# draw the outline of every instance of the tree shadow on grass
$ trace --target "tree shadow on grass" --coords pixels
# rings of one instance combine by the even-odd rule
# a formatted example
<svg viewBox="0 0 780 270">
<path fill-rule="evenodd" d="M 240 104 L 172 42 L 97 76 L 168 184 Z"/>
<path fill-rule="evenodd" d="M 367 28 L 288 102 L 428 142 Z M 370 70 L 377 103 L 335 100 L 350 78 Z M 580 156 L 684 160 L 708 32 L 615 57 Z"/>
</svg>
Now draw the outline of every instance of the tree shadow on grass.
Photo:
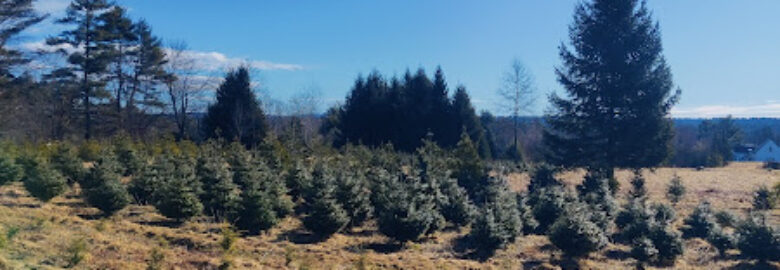
<svg viewBox="0 0 780 270">
<path fill-rule="evenodd" d="M 625 251 L 617 249 L 606 250 L 605 255 L 606 257 L 612 260 L 625 260 L 631 258 L 630 252 Z"/>
<path fill-rule="evenodd" d="M 757 261 L 753 262 L 747 261 L 742 261 L 737 264 L 724 269 L 731 270 L 773 270 L 778 269 L 777 267 L 763 261 Z"/>
<path fill-rule="evenodd" d="M 77 214 L 77 216 L 85 220 L 98 220 L 107 217 L 105 214 L 101 213 L 79 213 L 81 214 Z"/>
<path fill-rule="evenodd" d="M 149 220 L 137 221 L 134 223 L 141 225 L 145 225 L 158 227 L 175 228 L 179 227 L 185 222 L 172 219 L 166 219 L 164 220 Z"/>
<path fill-rule="evenodd" d="M 485 262 L 486 261 L 495 254 L 495 250 L 489 250 L 481 249 L 474 245 L 474 241 L 467 235 L 466 235 L 453 239 L 451 244 L 453 248 L 453 251 L 458 258 L 473 260 L 481 262 Z"/>
<path fill-rule="evenodd" d="M 312 233 L 307 231 L 305 231 L 298 229 L 293 229 L 284 232 L 280 234 L 275 241 L 276 242 L 288 241 L 297 244 L 313 244 L 322 242 L 328 239 L 327 237 L 323 237 Z"/>
<path fill-rule="evenodd" d="M 11 208 L 38 208 L 42 206 L 42 204 L 36 203 L 22 203 L 8 202 L 4 202 L 0 204 L 0 205 Z"/>
</svg>

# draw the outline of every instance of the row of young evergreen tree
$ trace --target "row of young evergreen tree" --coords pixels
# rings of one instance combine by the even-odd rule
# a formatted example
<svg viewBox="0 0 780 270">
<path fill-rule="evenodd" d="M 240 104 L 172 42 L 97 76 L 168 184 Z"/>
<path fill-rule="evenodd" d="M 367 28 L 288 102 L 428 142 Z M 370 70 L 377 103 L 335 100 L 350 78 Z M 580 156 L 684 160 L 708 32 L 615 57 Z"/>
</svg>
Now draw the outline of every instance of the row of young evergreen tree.
<svg viewBox="0 0 780 270">
<path fill-rule="evenodd" d="M 562 168 L 543 164 L 533 168 L 526 192 L 511 192 L 505 178 L 490 175 L 487 163 L 481 160 L 475 145 L 464 132 L 455 149 L 447 151 L 428 139 L 413 153 L 398 152 L 387 146 L 373 149 L 362 146 L 347 145 L 341 152 L 284 158 L 284 149 L 270 141 L 250 151 L 240 144 L 210 141 L 191 151 L 184 151 L 182 147 L 146 150 L 126 139 L 119 139 L 93 157 L 91 168 L 85 169 L 82 151 L 66 144 L 50 145 L 44 155 L 22 154 L 15 158 L 4 154 L 0 160 L 0 179 L 3 183 L 22 181 L 31 195 L 45 202 L 78 185 L 86 202 L 110 216 L 131 203 L 154 206 L 162 215 L 181 223 L 198 216 L 228 222 L 247 234 L 257 234 L 272 228 L 284 217 L 292 215 L 301 219 L 305 229 L 322 238 L 361 226 L 368 220 L 375 220 L 378 231 L 396 242 L 423 241 L 427 235 L 450 228 L 471 228 L 464 237 L 468 254 L 477 258 L 486 258 L 524 234 L 543 234 L 570 258 L 579 258 L 602 249 L 611 241 L 632 246 L 631 254 L 640 264 L 672 265 L 683 252 L 682 237 L 701 237 L 720 250 L 739 249 L 745 257 L 776 261 L 776 251 L 780 238 L 759 211 L 775 207 L 778 196 L 763 188 L 757 192 L 754 206 L 756 211 L 743 221 L 725 212 L 714 213 L 705 202 L 685 219 L 681 235 L 674 227 L 676 217 L 674 208 L 668 205 L 648 202 L 644 178 L 638 169 L 634 175 L 625 205 L 619 206 L 606 174 L 588 173 L 573 192 L 557 178 Z M 670 183 L 667 196 L 674 205 L 685 195 L 685 188 L 680 178 L 676 176 Z M 727 233 L 722 227 L 733 226 L 735 233 Z"/>
</svg>

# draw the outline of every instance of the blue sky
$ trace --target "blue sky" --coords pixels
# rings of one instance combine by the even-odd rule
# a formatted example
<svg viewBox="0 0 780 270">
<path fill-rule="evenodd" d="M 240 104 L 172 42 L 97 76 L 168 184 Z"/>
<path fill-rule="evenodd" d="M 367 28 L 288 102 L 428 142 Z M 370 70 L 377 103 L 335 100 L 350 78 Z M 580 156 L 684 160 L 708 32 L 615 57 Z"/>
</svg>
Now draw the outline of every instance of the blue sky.
<svg viewBox="0 0 780 270">
<path fill-rule="evenodd" d="M 563 92 L 554 77 L 554 67 L 560 63 L 557 46 L 567 40 L 567 28 L 571 21 L 576 0 L 536 1 L 468 1 L 452 0 L 358 1 L 282 1 L 192 0 L 184 1 L 118 0 L 134 18 L 144 18 L 152 25 L 154 33 L 167 41 L 182 41 L 220 68 L 242 62 L 250 62 L 259 69 L 257 79 L 274 99 L 284 100 L 307 87 L 319 88 L 326 106 L 343 100 L 357 75 L 377 70 L 386 75 L 402 75 L 406 69 L 424 68 L 430 73 L 440 64 L 451 86 L 462 84 L 467 87 L 477 108 L 501 114 L 496 105 L 501 75 L 514 57 L 520 58 L 534 75 L 539 98 L 533 114 L 540 115 L 547 106 L 545 95 L 554 91 Z M 682 98 L 672 114 L 677 117 L 756 116 L 780 117 L 780 19 L 777 15 L 780 1 L 772 0 L 733 1 L 727 0 L 687 1 L 651 0 L 647 2 L 661 28 L 666 57 L 673 71 L 675 83 L 683 90 Z M 60 16 L 67 1 L 39 0 L 38 9 Z M 27 43 L 58 30 L 51 24 L 42 24 L 28 31 Z"/>
</svg>

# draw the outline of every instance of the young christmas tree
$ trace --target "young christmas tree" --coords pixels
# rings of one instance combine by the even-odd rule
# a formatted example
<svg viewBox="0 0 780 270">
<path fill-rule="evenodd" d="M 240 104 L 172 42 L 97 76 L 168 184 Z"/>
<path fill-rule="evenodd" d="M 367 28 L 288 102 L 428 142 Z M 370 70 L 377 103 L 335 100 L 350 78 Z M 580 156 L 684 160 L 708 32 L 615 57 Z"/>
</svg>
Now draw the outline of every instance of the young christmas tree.
<svg viewBox="0 0 780 270">
<path fill-rule="evenodd" d="M 84 167 L 83 162 L 78 156 L 77 150 L 69 144 L 63 143 L 59 143 L 54 150 L 50 159 L 51 166 L 67 178 L 67 182 L 71 185 L 79 181 L 86 175 L 87 171 Z"/>
<path fill-rule="evenodd" d="M 328 165 L 323 162 L 319 162 L 315 168 L 310 187 L 304 192 L 305 210 L 306 213 L 303 219 L 304 226 L 309 230 L 322 237 L 326 238 L 346 227 L 350 220 L 349 214 L 338 201 L 336 198 L 336 181 L 334 176 Z"/>
<path fill-rule="evenodd" d="M 46 163 L 39 163 L 26 171 L 23 183 L 26 190 L 34 197 L 43 202 L 47 202 L 53 198 L 62 194 L 67 190 L 67 183 L 64 177 L 57 171 L 53 169 Z"/>
<path fill-rule="evenodd" d="M 0 153 L 0 185 L 4 185 L 8 183 L 15 182 L 21 180 L 23 176 L 23 171 L 21 166 L 17 165 L 13 158 L 5 153 Z"/>
<path fill-rule="evenodd" d="M 399 242 L 414 241 L 419 239 L 424 235 L 434 232 L 436 228 L 441 228 L 444 220 L 437 208 L 436 199 L 432 194 L 424 192 L 425 188 L 418 177 L 407 175 L 399 171 L 389 172 L 383 169 L 379 169 L 373 172 L 377 182 L 372 193 L 372 201 L 374 205 L 379 231 L 392 239 Z"/>
<path fill-rule="evenodd" d="M 202 187 L 203 193 L 199 194 L 206 213 L 218 220 L 231 219 L 235 214 L 239 206 L 240 196 L 239 186 L 234 183 L 232 173 L 228 168 L 225 160 L 220 152 L 220 148 L 216 142 L 210 141 L 203 146 L 197 160 L 196 169 L 196 176 Z"/>
<path fill-rule="evenodd" d="M 509 191 L 508 186 L 505 180 L 501 178 L 491 178 L 485 194 L 486 201 L 482 204 L 469 236 L 480 255 L 484 257 L 488 257 L 492 255 L 496 249 L 503 248 L 508 244 L 514 242 L 515 238 L 522 234 L 523 225 L 519 212 L 515 194 Z"/>
<path fill-rule="evenodd" d="M 122 209 L 130 203 L 131 197 L 125 185 L 120 181 L 119 166 L 113 156 L 109 153 L 102 153 L 97 163 L 90 171 L 82 183 L 83 192 L 86 197 L 86 201 L 91 205 L 101 210 L 106 215 L 111 215 Z"/>
</svg>

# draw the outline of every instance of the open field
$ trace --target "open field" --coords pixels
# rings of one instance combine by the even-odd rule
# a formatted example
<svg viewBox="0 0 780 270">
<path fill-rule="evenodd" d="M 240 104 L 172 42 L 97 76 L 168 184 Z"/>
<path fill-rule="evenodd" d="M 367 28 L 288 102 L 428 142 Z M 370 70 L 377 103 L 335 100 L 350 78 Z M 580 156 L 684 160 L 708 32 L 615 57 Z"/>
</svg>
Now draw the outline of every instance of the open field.
<svg viewBox="0 0 780 270">
<path fill-rule="evenodd" d="M 216 269 L 224 258 L 218 244 L 221 240 L 220 225 L 202 220 L 191 221 L 176 227 L 148 206 L 130 206 L 109 219 L 97 219 L 97 209 L 88 208 L 73 191 L 44 205 L 28 196 L 20 184 L 0 187 L 0 222 L 3 233 L 18 230 L 7 242 L 0 252 L 0 269 L 57 269 L 65 267 L 79 248 L 77 244 L 83 238 L 85 259 L 73 268 L 80 269 L 145 269 L 153 249 L 161 250 L 164 255 L 165 269 Z M 458 247 L 459 238 L 466 234 L 467 230 L 438 233 L 420 243 L 408 243 L 403 247 L 392 245 L 369 224 L 353 231 L 335 235 L 324 242 L 317 242 L 301 228 L 300 221 L 295 218 L 286 218 L 279 226 L 260 236 L 240 238 L 236 244 L 236 252 L 230 257 L 236 269 L 536 269 L 556 269 L 560 263 L 560 255 L 544 236 L 524 236 L 489 260 L 483 262 L 467 259 Z M 762 184 L 770 186 L 780 181 L 780 172 L 761 169 L 759 163 L 738 163 L 727 167 L 701 170 L 664 168 L 646 174 L 650 201 L 663 201 L 666 185 L 675 173 L 680 176 L 688 190 L 684 200 L 675 207 L 678 211 L 677 224 L 702 200 L 709 200 L 715 210 L 729 210 L 741 216 L 745 214 L 751 205 L 752 191 Z M 735 250 L 723 259 L 716 259 L 717 251 L 700 239 L 685 240 L 685 254 L 676 262 L 675 269 L 753 269 L 754 265 L 740 260 Z M 592 255 L 581 265 L 594 269 L 631 269 L 635 261 L 628 256 L 629 246 L 611 245 L 604 250 Z M 524 189 L 528 181 L 524 174 L 510 175 L 511 186 L 518 190 Z M 621 170 L 617 175 L 622 187 L 620 198 L 624 197 L 628 184 L 630 173 Z M 582 179 L 582 172 L 569 172 L 561 177 L 572 186 Z M 780 223 L 780 210 L 776 209 L 770 212 L 770 222 L 776 226 Z M 776 263 L 768 267 L 777 269 L 780 265 Z"/>
</svg>

